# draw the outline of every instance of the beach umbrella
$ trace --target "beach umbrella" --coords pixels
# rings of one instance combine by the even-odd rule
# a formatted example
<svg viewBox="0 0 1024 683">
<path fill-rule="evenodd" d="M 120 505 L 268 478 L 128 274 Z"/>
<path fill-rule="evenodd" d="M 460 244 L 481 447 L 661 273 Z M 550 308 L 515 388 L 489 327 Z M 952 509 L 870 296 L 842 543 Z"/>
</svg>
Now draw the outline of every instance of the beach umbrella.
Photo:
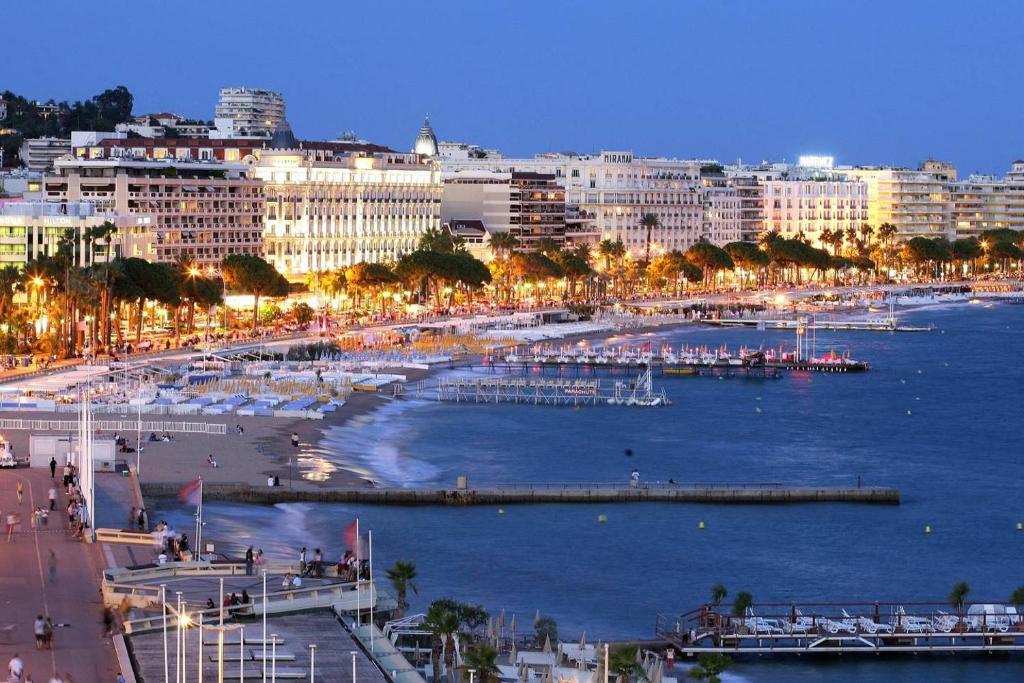
<svg viewBox="0 0 1024 683">
<path fill-rule="evenodd" d="M 514 666 L 517 662 L 518 655 L 516 646 L 514 641 L 510 651 L 509 660 L 509 664 Z"/>
<path fill-rule="evenodd" d="M 516 617 L 514 613 L 511 618 L 509 629 L 510 628 L 512 638 L 514 641 L 517 628 L 516 623 Z"/>
<path fill-rule="evenodd" d="M 581 634 L 581 638 L 579 646 L 580 647 L 581 655 L 582 657 L 582 653 L 586 646 L 586 640 L 585 631 Z"/>
<path fill-rule="evenodd" d="M 539 608 L 536 612 L 533 624 L 535 628 L 539 623 L 541 619 L 541 614 Z"/>
<path fill-rule="evenodd" d="M 489 639 L 495 637 L 495 623 L 493 617 L 488 616 L 487 628 L 486 633 Z"/>
<path fill-rule="evenodd" d="M 550 635 L 546 634 L 544 643 L 542 648 L 542 652 L 547 653 L 552 653 L 552 647 L 550 639 Z"/>
<path fill-rule="evenodd" d="M 506 622 L 506 618 L 505 611 L 503 608 L 500 613 L 498 623 L 501 629 L 504 629 Z"/>
</svg>

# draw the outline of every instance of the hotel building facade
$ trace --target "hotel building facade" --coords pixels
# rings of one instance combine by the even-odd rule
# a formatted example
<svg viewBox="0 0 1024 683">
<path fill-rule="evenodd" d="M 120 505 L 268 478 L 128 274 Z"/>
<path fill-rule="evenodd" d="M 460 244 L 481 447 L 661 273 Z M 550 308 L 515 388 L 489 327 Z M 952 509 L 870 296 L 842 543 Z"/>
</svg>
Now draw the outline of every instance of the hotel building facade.
<svg viewBox="0 0 1024 683">
<path fill-rule="evenodd" d="M 819 239 L 824 230 L 845 232 L 849 228 L 858 229 L 869 220 L 868 186 L 864 181 L 842 180 L 827 178 L 805 180 L 773 179 L 763 181 L 765 208 L 765 230 L 779 231 L 787 239 L 802 235 L 819 247 L 824 246 Z"/>
<path fill-rule="evenodd" d="M 852 168 L 840 167 L 835 170 L 850 180 L 864 182 L 867 191 L 868 213 L 867 222 L 876 229 L 884 223 L 891 223 L 897 227 L 896 240 L 904 241 L 917 237 L 951 237 L 953 233 L 951 184 L 956 178 L 956 171 L 949 165 L 935 162 L 924 162 L 919 170 L 896 168 Z"/>
<path fill-rule="evenodd" d="M 259 150 L 250 164 L 251 176 L 264 184 L 266 196 L 264 241 L 266 259 L 291 281 L 301 281 L 309 273 L 347 267 L 359 262 L 392 262 L 417 248 L 421 237 L 429 229 L 441 228 L 441 199 L 443 186 L 438 166 L 413 154 L 405 154 L 374 145 L 339 142 L 304 142 L 300 147 Z"/>
<path fill-rule="evenodd" d="M 487 233 L 506 232 L 516 237 L 524 250 L 534 250 L 538 239 L 549 238 L 561 245 L 566 241 L 566 213 L 565 192 L 554 175 L 529 172 L 500 173 L 487 171 L 467 171 L 459 172 L 445 178 L 442 200 L 442 222 L 451 224 L 462 221 L 476 220 L 481 222 Z"/>
<path fill-rule="evenodd" d="M 550 154 L 521 159 L 503 158 L 440 158 L 442 169 L 447 176 L 466 170 L 483 170 L 502 173 L 527 172 L 551 175 L 564 187 L 566 206 L 588 217 L 587 226 L 574 241 L 594 243 L 601 241 L 621 239 L 634 258 L 643 258 L 646 245 L 646 231 L 640 223 L 644 214 L 651 213 L 658 217 L 659 225 L 651 234 L 652 256 L 675 249 L 685 250 L 704 235 L 703 187 L 700 176 L 701 161 L 636 157 L 629 151 L 604 151 L 592 155 Z"/>
<path fill-rule="evenodd" d="M 1024 229 L 1024 161 L 1015 161 L 1008 175 L 1002 178 L 974 175 L 951 184 L 953 230 L 956 237 L 979 237 L 984 231 L 1007 228 L 1020 231 Z"/>
<path fill-rule="evenodd" d="M 63 159 L 56 161 L 54 174 L 44 177 L 42 197 L 49 201 L 68 202 L 86 201 L 95 205 L 98 212 L 131 216 L 142 215 L 151 216 L 151 222 L 139 227 L 151 235 L 152 241 L 141 241 L 148 253 L 130 248 L 124 255 L 168 263 L 185 256 L 204 266 L 216 266 L 227 256 L 233 254 L 263 255 L 264 183 L 248 177 L 248 165 L 176 160 L 98 159 Z"/>
</svg>

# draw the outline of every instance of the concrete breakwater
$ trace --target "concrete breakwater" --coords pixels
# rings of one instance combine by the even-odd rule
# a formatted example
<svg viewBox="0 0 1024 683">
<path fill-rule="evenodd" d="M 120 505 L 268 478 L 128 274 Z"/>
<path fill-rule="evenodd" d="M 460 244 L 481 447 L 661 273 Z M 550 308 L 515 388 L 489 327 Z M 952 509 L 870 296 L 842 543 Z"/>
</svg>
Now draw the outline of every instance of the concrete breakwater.
<svg viewBox="0 0 1024 683">
<path fill-rule="evenodd" d="M 765 485 L 667 485 L 630 487 L 618 485 L 578 484 L 530 484 L 440 489 L 412 488 L 371 488 L 317 489 L 309 488 L 289 489 L 287 484 L 279 487 L 253 487 L 241 484 L 204 484 L 204 499 L 244 503 L 273 504 L 288 502 L 339 502 L 401 506 L 542 504 L 547 503 L 636 503 L 649 502 L 739 504 L 851 503 L 899 505 L 900 497 L 899 489 L 884 487 L 845 487 Z M 147 498 L 173 497 L 181 485 L 167 483 L 142 483 L 142 493 Z"/>
</svg>

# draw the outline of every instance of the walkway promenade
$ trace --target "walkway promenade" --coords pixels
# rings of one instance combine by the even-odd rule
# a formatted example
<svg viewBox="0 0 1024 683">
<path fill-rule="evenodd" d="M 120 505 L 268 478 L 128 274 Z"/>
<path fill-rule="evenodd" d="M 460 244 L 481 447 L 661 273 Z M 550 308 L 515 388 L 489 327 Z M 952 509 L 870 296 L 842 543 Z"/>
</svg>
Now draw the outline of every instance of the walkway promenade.
<svg viewBox="0 0 1024 683">
<path fill-rule="evenodd" d="M 117 670 L 110 640 L 103 636 L 103 604 L 99 589 L 102 564 L 97 546 L 73 539 L 67 523 L 66 500 L 59 480 L 51 481 L 48 469 L 20 469 L 0 471 L 0 509 L 5 520 L 9 512 L 19 513 L 22 523 L 8 544 L 5 529 L 0 556 L 0 653 L 4 668 L 15 652 L 25 662 L 25 669 L 37 683 L 48 680 L 53 673 L 69 674 L 79 683 L 115 681 Z M 52 650 L 37 650 L 34 645 L 33 622 L 38 614 L 50 617 L 55 625 Z M 34 507 L 48 507 L 48 491 L 52 485 L 58 490 L 57 503 L 46 527 L 35 531 L 30 525 Z M 23 500 L 18 504 L 15 487 L 20 479 L 24 486 Z"/>
</svg>

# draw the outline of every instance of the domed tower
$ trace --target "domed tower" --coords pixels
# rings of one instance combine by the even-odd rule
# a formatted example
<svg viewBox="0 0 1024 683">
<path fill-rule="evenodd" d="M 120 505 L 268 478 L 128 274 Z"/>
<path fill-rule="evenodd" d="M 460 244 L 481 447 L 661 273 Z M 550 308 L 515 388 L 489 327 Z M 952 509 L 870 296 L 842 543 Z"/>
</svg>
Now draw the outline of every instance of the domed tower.
<svg viewBox="0 0 1024 683">
<path fill-rule="evenodd" d="M 427 115 L 415 141 L 414 152 L 417 154 L 429 157 L 435 157 L 438 153 L 438 146 L 436 137 L 429 121 L 429 115 Z"/>
<path fill-rule="evenodd" d="M 274 130 L 269 145 L 271 149 L 297 149 L 299 145 L 287 121 L 283 119 L 277 125 Z"/>
</svg>

